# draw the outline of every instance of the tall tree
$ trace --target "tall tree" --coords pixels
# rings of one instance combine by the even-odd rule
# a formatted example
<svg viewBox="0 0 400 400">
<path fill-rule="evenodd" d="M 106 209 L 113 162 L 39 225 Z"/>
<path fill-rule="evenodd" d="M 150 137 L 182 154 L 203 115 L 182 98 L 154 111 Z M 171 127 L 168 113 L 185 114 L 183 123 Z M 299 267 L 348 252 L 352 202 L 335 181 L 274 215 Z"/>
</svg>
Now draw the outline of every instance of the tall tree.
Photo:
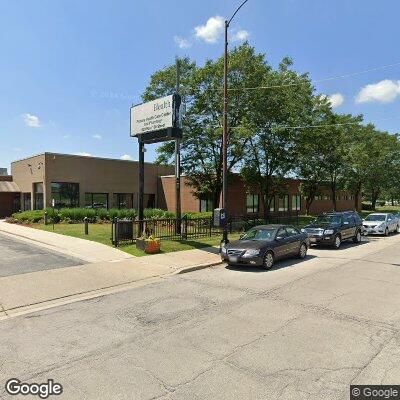
<svg viewBox="0 0 400 400">
<path fill-rule="evenodd" d="M 283 191 L 282 183 L 285 176 L 294 170 L 296 162 L 295 155 L 295 139 L 299 132 L 298 126 L 309 122 L 313 104 L 313 87 L 307 75 L 300 75 L 291 69 L 292 61 L 286 57 L 280 64 L 278 70 L 267 69 L 260 84 L 267 89 L 257 90 L 254 95 L 254 102 L 249 114 L 249 119 L 252 130 L 249 139 L 248 148 L 245 154 L 241 174 L 248 187 L 262 195 L 262 201 L 265 220 L 268 218 L 272 198 Z"/>
<path fill-rule="evenodd" d="M 305 199 L 306 213 L 308 216 L 312 204 L 319 193 L 326 179 L 325 169 L 326 163 L 323 149 L 329 139 L 327 130 L 323 128 L 327 123 L 327 116 L 331 114 L 331 107 L 325 96 L 315 96 L 313 99 L 313 105 L 312 112 L 310 116 L 309 126 L 299 130 L 299 134 L 296 138 L 296 163 L 295 172 L 297 177 L 301 180 L 300 187 L 301 194 Z"/>
<path fill-rule="evenodd" d="M 386 132 L 376 132 L 370 144 L 368 149 L 370 157 L 370 163 L 367 172 L 364 190 L 365 196 L 371 201 L 373 209 L 375 209 L 377 201 L 384 192 L 393 185 L 393 180 L 397 173 L 400 162 L 400 156 L 399 135 L 392 135 Z"/>
<path fill-rule="evenodd" d="M 186 113 L 183 119 L 183 128 L 184 136 L 181 143 L 181 154 L 182 170 L 187 176 L 194 193 L 198 198 L 207 197 L 213 199 L 214 207 L 218 207 L 222 188 L 222 123 L 223 101 L 223 57 L 214 61 L 208 60 L 203 67 L 198 67 L 187 59 L 181 61 L 183 73 L 182 82 L 182 91 L 186 108 Z M 252 104 L 253 93 L 237 89 L 258 86 L 264 76 L 266 67 L 263 55 L 255 53 L 254 49 L 246 43 L 232 50 L 229 57 L 229 74 L 228 79 L 230 103 L 229 124 L 228 172 L 232 172 L 243 157 L 248 140 L 247 129 L 247 116 Z M 143 96 L 143 100 L 147 101 L 173 92 L 175 84 L 175 66 L 170 66 L 155 73 L 151 78 L 150 83 Z M 158 162 L 165 163 L 173 159 L 174 153 L 174 144 L 170 142 L 164 144 L 158 148 Z"/>
</svg>

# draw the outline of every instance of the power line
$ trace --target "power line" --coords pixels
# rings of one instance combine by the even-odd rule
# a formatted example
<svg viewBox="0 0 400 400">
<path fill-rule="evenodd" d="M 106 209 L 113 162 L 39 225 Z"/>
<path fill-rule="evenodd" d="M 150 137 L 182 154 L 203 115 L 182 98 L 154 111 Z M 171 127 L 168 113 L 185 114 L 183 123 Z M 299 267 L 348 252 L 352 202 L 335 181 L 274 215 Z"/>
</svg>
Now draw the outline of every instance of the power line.
<svg viewBox="0 0 400 400">
<path fill-rule="evenodd" d="M 355 125 L 360 125 L 360 122 L 349 122 L 347 123 L 325 124 L 315 125 L 311 125 L 289 126 L 277 126 L 271 128 L 273 129 L 312 129 L 317 128 L 334 127 L 338 126 Z M 382 122 L 390 120 L 399 119 L 400 115 L 396 117 L 393 117 L 382 119 L 375 122 Z M 239 126 L 237 127 L 232 127 L 229 129 L 243 129 L 248 128 L 243 126 Z"/>
<path fill-rule="evenodd" d="M 356 72 L 346 74 L 342 75 L 329 77 L 317 80 L 311 82 L 318 83 L 339 79 L 343 79 L 368 73 L 371 72 L 382 70 L 395 67 L 400 66 L 400 62 L 396 63 L 373 68 Z M 290 83 L 281 85 L 262 86 L 254 87 L 232 88 L 228 88 L 229 91 L 247 91 L 265 89 L 271 89 L 288 87 L 295 86 L 300 86 L 304 83 Z"/>
</svg>

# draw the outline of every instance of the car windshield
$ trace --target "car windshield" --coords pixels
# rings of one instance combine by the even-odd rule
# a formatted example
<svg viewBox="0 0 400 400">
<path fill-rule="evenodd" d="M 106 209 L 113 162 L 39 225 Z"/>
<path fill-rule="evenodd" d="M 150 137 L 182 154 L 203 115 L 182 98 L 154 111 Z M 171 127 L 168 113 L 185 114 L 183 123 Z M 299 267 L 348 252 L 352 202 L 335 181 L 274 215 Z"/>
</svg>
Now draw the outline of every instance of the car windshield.
<svg viewBox="0 0 400 400">
<path fill-rule="evenodd" d="M 254 228 L 245 233 L 241 238 L 241 240 L 258 240 L 262 241 L 264 240 L 266 241 L 273 240 L 275 237 L 276 230 L 271 228 Z"/>
<path fill-rule="evenodd" d="M 342 217 L 339 215 L 321 215 L 316 218 L 315 223 L 320 224 L 318 223 L 326 224 L 330 224 L 335 223 L 333 224 L 338 224 L 342 222 Z"/>
<path fill-rule="evenodd" d="M 386 220 L 386 216 L 384 215 L 375 214 L 371 214 L 367 216 L 365 220 L 368 221 L 384 221 Z"/>
</svg>

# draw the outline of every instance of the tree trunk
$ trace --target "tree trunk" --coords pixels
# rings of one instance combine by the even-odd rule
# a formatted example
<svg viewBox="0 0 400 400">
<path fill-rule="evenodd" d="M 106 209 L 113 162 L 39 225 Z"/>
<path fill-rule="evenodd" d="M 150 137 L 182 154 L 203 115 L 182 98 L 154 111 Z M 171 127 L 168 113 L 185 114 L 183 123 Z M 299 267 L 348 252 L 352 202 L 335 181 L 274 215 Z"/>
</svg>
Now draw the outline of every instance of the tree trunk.
<svg viewBox="0 0 400 400">
<path fill-rule="evenodd" d="M 217 185 L 214 192 L 213 197 L 213 201 L 214 209 L 216 208 L 220 208 L 220 204 L 222 188 L 220 185 Z"/>
<path fill-rule="evenodd" d="M 306 200 L 306 215 L 309 215 L 310 213 L 310 209 L 315 197 L 316 196 L 311 196 L 313 197 L 307 197 Z"/>
<path fill-rule="evenodd" d="M 331 186 L 331 192 L 333 207 L 333 211 L 336 211 L 337 207 L 336 196 L 336 183 L 332 183 Z"/>
<path fill-rule="evenodd" d="M 357 191 L 355 194 L 355 211 L 358 211 L 359 195 L 359 192 Z"/>
</svg>

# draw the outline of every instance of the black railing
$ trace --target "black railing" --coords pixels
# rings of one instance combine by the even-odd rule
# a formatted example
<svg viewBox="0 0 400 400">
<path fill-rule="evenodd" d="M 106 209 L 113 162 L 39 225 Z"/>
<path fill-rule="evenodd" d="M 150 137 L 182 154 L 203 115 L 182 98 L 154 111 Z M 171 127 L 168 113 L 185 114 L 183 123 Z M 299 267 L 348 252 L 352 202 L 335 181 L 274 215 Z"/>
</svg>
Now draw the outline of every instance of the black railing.
<svg viewBox="0 0 400 400">
<path fill-rule="evenodd" d="M 161 239 L 179 240 L 192 239 L 217 235 L 222 234 L 222 228 L 214 227 L 212 218 L 188 218 L 186 215 L 181 218 L 180 227 L 175 219 L 157 219 L 135 220 L 122 220 L 112 219 L 111 240 L 115 247 L 122 243 L 131 242 L 144 235 L 149 236 L 151 235 Z M 228 220 L 228 228 L 231 233 L 236 232 L 243 232 L 257 225 L 281 223 L 286 224 L 299 225 L 299 212 L 283 213 L 270 214 L 266 220 L 264 216 L 258 215 L 232 216 Z"/>
</svg>

